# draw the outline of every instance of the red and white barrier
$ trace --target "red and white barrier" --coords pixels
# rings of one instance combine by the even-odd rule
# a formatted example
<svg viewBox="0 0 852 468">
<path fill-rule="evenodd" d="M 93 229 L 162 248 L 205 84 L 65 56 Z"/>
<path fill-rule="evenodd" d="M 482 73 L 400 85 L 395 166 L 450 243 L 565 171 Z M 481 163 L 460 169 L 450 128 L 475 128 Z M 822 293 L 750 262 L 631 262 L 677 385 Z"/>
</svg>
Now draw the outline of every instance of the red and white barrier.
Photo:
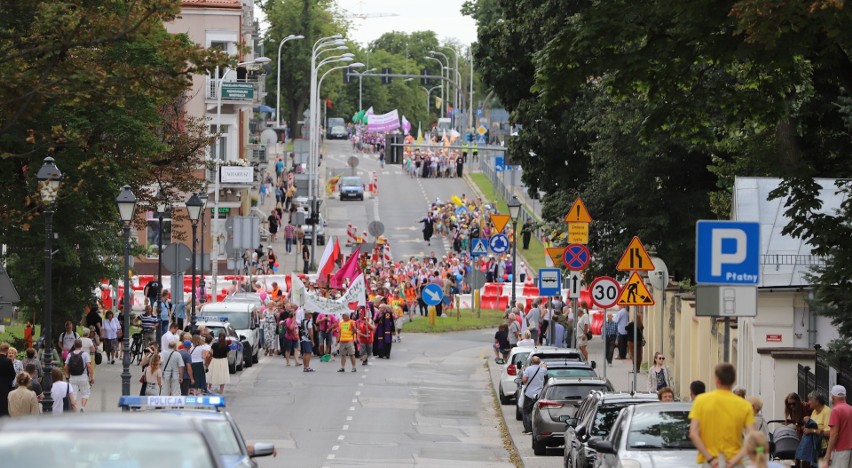
<svg viewBox="0 0 852 468">
<path fill-rule="evenodd" d="M 371 175 L 371 180 L 369 184 L 369 190 L 372 195 L 376 195 L 378 192 L 378 181 L 377 172 L 372 170 Z"/>
<path fill-rule="evenodd" d="M 358 243 L 357 232 L 357 228 L 351 224 L 347 224 L 347 233 L 346 246 L 351 246 Z"/>
</svg>

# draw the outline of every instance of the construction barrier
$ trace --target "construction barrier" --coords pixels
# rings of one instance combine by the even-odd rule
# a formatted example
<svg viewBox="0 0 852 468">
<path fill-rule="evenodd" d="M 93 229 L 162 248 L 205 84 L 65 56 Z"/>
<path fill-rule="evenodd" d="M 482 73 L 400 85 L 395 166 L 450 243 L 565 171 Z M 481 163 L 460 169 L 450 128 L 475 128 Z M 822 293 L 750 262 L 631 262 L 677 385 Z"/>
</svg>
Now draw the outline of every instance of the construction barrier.
<svg viewBox="0 0 852 468">
<path fill-rule="evenodd" d="M 347 224 L 347 233 L 346 246 L 351 246 L 355 244 L 360 243 L 357 236 L 357 228 L 351 224 Z"/>
<path fill-rule="evenodd" d="M 369 190 L 372 195 L 376 195 L 378 192 L 378 181 L 377 172 L 372 170 L 371 175 L 371 180 L 369 184 Z"/>
</svg>

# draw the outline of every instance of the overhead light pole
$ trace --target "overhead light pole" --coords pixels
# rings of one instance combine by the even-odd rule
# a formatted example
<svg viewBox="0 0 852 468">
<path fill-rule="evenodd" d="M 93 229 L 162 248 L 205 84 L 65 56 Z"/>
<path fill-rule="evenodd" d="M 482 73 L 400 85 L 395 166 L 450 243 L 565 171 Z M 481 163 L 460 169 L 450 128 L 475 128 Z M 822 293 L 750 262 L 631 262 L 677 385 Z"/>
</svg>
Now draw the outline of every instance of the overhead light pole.
<svg viewBox="0 0 852 468">
<path fill-rule="evenodd" d="M 436 86 L 428 89 L 424 86 L 420 86 L 426 93 L 426 108 L 427 116 L 428 118 L 430 100 L 431 94 L 432 91 L 441 87 L 442 86 Z"/>
<path fill-rule="evenodd" d="M 130 266 L 130 232 L 137 200 L 129 185 L 124 185 L 121 192 L 116 198 L 116 202 L 122 223 L 124 246 L 124 266 L 123 270 L 124 288 L 123 307 L 124 311 L 123 324 L 124 328 L 123 339 L 123 370 L 121 375 L 122 387 L 122 395 L 130 395 L 130 381 L 131 377 L 130 370 L 131 359 L 130 346 L 130 339 L 131 325 L 130 321 L 131 311 L 131 291 L 129 274 Z"/>
<path fill-rule="evenodd" d="M 192 270 L 191 293 L 191 324 L 190 333 L 195 333 L 196 321 L 196 258 L 197 228 L 198 222 L 203 208 L 203 204 L 197 193 L 193 193 L 191 197 L 185 203 L 192 229 L 192 253 L 191 266 Z"/>
<path fill-rule="evenodd" d="M 49 388 L 52 384 L 51 372 L 53 367 L 53 352 L 51 332 L 52 324 L 52 247 L 54 235 L 53 230 L 53 217 L 59 190 L 63 176 L 52 157 L 46 157 L 37 174 L 38 185 L 45 217 L 45 248 L 44 252 L 45 266 L 45 290 L 44 313 L 42 324 L 43 357 L 44 381 L 45 388 Z M 52 411 L 53 399 L 47 391 L 43 403 L 43 412 L 48 413 Z"/>
<path fill-rule="evenodd" d="M 157 280 L 158 288 L 157 293 L 156 310 L 155 315 L 161 324 L 156 330 L 156 335 L 157 343 L 161 343 L 163 331 L 161 316 L 162 312 L 162 293 L 163 289 L 162 276 L 162 257 L 163 221 L 164 213 L 167 208 L 168 202 L 162 190 L 157 193 L 157 201 L 156 206 L 158 222 L 158 237 L 157 241 L 158 249 L 158 259 Z"/>
<path fill-rule="evenodd" d="M 513 228 L 512 237 L 512 260 L 513 274 L 511 288 L 511 307 L 516 307 L 516 282 L 517 276 L 515 273 L 517 270 L 517 257 L 516 253 L 517 249 L 517 223 L 520 212 L 521 204 L 515 195 L 507 204 Z"/>
<path fill-rule="evenodd" d="M 441 98 L 441 105 L 438 112 L 439 117 L 445 117 L 445 108 L 446 98 L 445 96 L 450 93 L 445 93 L 445 88 L 444 86 L 445 80 L 440 80 Z M 443 78 L 447 72 L 447 68 L 442 61 L 434 57 L 425 56 L 424 59 L 431 60 L 439 63 L 441 73 L 440 73 Z"/>
<path fill-rule="evenodd" d="M 211 231 L 213 242 L 211 256 L 211 274 L 213 281 L 213 286 L 214 292 L 217 288 L 218 264 L 219 247 L 220 241 L 218 217 L 220 196 L 219 190 L 220 182 L 220 166 L 222 159 L 219 142 L 221 133 L 222 84 L 232 69 L 229 68 L 217 81 L 216 85 L 217 105 L 216 128 L 216 135 L 214 141 L 214 146 L 216 153 L 214 161 L 214 213 L 213 220 L 211 224 Z M 271 61 L 268 57 L 258 57 L 251 61 L 238 63 L 236 67 L 254 64 L 265 64 Z M 216 76 L 218 76 L 219 70 L 217 66 L 216 71 Z"/>
<path fill-rule="evenodd" d="M 352 73 L 358 75 L 359 79 L 359 106 L 358 111 L 363 110 L 362 101 L 362 79 L 364 74 L 373 72 L 378 70 L 376 68 L 372 68 L 359 73 Z"/>
<path fill-rule="evenodd" d="M 281 127 L 281 107 L 280 103 L 281 89 L 281 53 L 283 45 L 290 40 L 297 40 L 304 39 L 304 35 L 289 35 L 279 42 L 277 61 L 277 80 L 276 103 L 276 127 Z M 203 254 L 203 247 L 202 252 Z"/>
</svg>

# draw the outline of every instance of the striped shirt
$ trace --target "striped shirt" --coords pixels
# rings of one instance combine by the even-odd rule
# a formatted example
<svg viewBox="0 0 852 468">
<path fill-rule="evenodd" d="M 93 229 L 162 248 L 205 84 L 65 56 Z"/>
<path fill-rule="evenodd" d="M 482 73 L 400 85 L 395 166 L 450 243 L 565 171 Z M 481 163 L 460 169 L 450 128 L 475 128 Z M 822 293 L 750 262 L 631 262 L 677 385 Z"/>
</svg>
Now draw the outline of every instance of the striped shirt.
<svg viewBox="0 0 852 468">
<path fill-rule="evenodd" d="M 290 239 L 294 239 L 295 237 L 295 227 L 293 224 L 289 224 L 284 227 L 285 238 Z"/>
<path fill-rule="evenodd" d="M 158 322 L 157 316 L 144 314 L 144 315 L 139 316 L 140 323 L 141 321 L 143 331 L 147 331 L 154 330 Z"/>
</svg>

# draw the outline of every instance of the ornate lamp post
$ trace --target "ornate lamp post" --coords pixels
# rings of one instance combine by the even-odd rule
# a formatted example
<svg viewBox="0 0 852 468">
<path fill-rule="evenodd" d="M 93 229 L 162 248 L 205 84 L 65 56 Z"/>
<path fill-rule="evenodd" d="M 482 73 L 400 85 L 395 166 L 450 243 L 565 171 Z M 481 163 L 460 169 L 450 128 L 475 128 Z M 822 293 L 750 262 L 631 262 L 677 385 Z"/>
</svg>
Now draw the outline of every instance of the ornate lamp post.
<svg viewBox="0 0 852 468">
<path fill-rule="evenodd" d="M 199 197 L 195 192 L 186 203 L 186 206 L 192 227 L 192 260 L 191 264 L 192 270 L 192 282 L 191 299 L 192 303 L 191 312 L 191 333 L 194 333 L 196 329 L 196 254 L 197 232 L 197 226 L 203 207 L 203 203 Z"/>
<path fill-rule="evenodd" d="M 134 214 L 137 199 L 131 190 L 129 185 L 124 185 L 121 193 L 117 196 L 116 201 L 122 223 L 124 243 L 124 288 L 123 307 L 124 311 L 123 358 L 123 370 L 121 375 L 122 385 L 122 395 L 130 395 L 130 381 L 131 377 L 130 370 L 130 332 L 131 326 L 130 321 L 131 311 L 130 276 L 129 278 L 130 262 L 130 232 Z"/>
<path fill-rule="evenodd" d="M 51 332 L 52 304 L 52 242 L 54 237 L 53 230 L 53 215 L 55 211 L 55 204 L 63 175 L 55 164 L 55 160 L 51 157 L 46 157 L 42 166 L 37 173 L 39 191 L 44 205 L 45 223 L 45 293 L 44 314 L 42 326 L 42 335 L 44 346 L 43 358 L 44 380 L 44 386 L 49 389 L 52 384 L 51 373 L 54 361 Z M 43 401 L 44 413 L 52 412 L 53 400 L 48 391 Z"/>
<path fill-rule="evenodd" d="M 516 259 L 517 241 L 517 225 L 518 217 L 520 212 L 521 204 L 517 198 L 514 195 L 511 200 L 507 203 L 513 228 L 512 239 L 512 257 L 513 275 L 511 289 L 511 307 L 516 307 L 516 286 L 517 276 L 515 273 L 517 270 Z"/>
</svg>

